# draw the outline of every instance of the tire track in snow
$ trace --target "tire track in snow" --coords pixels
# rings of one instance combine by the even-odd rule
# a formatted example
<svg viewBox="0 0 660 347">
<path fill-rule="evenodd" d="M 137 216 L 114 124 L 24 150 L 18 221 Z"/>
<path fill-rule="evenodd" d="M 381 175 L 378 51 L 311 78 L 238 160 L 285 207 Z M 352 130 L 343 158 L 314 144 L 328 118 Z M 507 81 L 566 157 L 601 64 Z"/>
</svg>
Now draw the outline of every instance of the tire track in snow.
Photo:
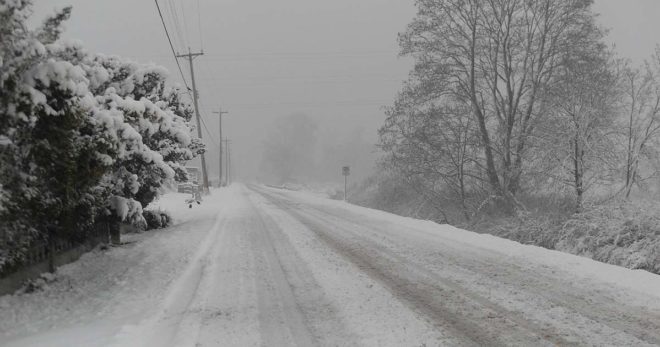
<svg viewBox="0 0 660 347">
<path fill-rule="evenodd" d="M 255 189 L 269 201 L 294 217 L 336 251 L 389 290 L 400 300 L 416 312 L 425 316 L 434 324 L 464 339 L 467 345 L 481 346 L 486 345 L 572 345 L 571 341 L 565 340 L 554 328 L 537 326 L 521 317 L 512 317 L 511 312 L 467 291 L 459 286 L 444 279 L 440 280 L 435 276 L 431 277 L 404 259 L 378 249 L 368 241 L 360 240 L 352 235 L 344 240 L 338 234 L 354 233 L 331 222 L 321 223 L 317 216 L 310 218 L 288 204 L 255 187 Z"/>
<path fill-rule="evenodd" d="M 323 289 L 313 281 L 313 277 L 287 238 L 275 223 L 252 203 L 242 190 L 240 200 L 231 202 L 231 207 L 221 212 L 182 274 L 174 281 L 156 314 L 144 320 L 137 326 L 125 326 L 118 337 L 116 345 L 153 346 L 249 345 L 260 344 L 264 346 L 315 346 L 324 333 L 342 331 L 341 323 L 333 314 L 332 305 L 323 299 Z M 322 323 L 312 327 L 312 319 L 322 319 Z M 246 297 L 242 291 L 250 291 Z"/>
<path fill-rule="evenodd" d="M 622 302 L 602 291 L 594 292 L 592 288 L 580 288 L 573 285 L 567 285 L 565 278 L 553 277 L 543 272 L 524 267 L 501 255 L 497 256 L 488 251 L 478 250 L 471 251 L 468 247 L 461 247 L 460 251 L 451 247 L 442 247 L 443 260 L 453 260 L 454 264 L 443 264 L 443 268 L 449 266 L 462 273 L 475 277 L 480 276 L 509 289 L 513 292 L 523 291 L 556 307 L 561 307 L 569 314 L 579 315 L 592 322 L 614 331 L 625 333 L 639 340 L 635 345 L 641 343 L 660 345 L 660 312 Z M 379 228 L 365 224 L 362 218 L 330 209 L 323 209 L 305 204 L 305 208 L 313 210 L 317 214 L 331 216 L 344 223 L 351 223 L 355 228 L 374 235 L 384 236 L 389 225 L 382 221 L 373 221 L 382 228 Z M 428 257 L 432 257 L 433 253 L 425 243 L 419 242 L 415 251 L 420 255 L 425 248 Z M 407 231 L 429 236 L 426 232 L 409 227 Z M 291 199 L 284 194 L 272 192 L 287 201 Z M 394 240 L 389 240 L 400 248 L 403 244 Z M 576 328 L 578 332 L 584 333 L 586 328 Z M 593 334 L 599 335 L 598 328 L 594 327 Z M 456 241 L 445 240 L 451 244 Z M 596 293 L 596 301 L 592 300 Z M 409 242 L 408 237 L 404 242 Z M 455 260 L 460 259 L 460 264 Z"/>
<path fill-rule="evenodd" d="M 252 250 L 247 233 L 243 232 L 248 224 L 244 218 L 239 218 L 246 207 L 239 201 L 232 201 L 234 208 L 235 215 L 227 216 L 228 220 L 224 226 L 224 235 L 211 255 L 211 263 L 206 269 L 199 293 L 191 308 L 195 312 L 194 316 L 199 320 L 199 332 L 194 340 L 192 335 L 187 345 L 192 346 L 258 346 L 260 342 L 259 330 L 257 318 L 258 314 L 255 276 L 256 270 L 252 255 Z"/>
<path fill-rule="evenodd" d="M 210 262 L 209 257 L 211 250 L 217 242 L 226 220 L 220 211 L 213 226 L 208 232 L 201 245 L 190 261 L 190 263 L 180 277 L 171 285 L 162 305 L 155 315 L 145 320 L 137 326 L 124 326 L 116 339 L 116 346 L 148 346 L 158 347 L 179 345 L 184 337 L 180 336 L 182 325 L 191 305 L 197 294 L 206 268 Z M 199 328 L 189 324 L 185 327 L 189 330 L 185 334 L 190 335 L 190 329 L 194 330 Z"/>
<path fill-rule="evenodd" d="M 313 326 L 320 345 L 329 346 L 461 346 L 465 344 L 445 330 L 434 327 L 426 318 L 415 313 L 394 297 L 392 293 L 371 278 L 354 264 L 343 257 L 316 236 L 305 226 L 289 214 L 271 203 L 257 192 L 252 192 L 251 197 L 262 212 L 278 225 L 278 229 L 286 238 L 298 254 L 294 260 L 311 272 L 310 277 L 322 287 L 324 297 L 334 308 L 330 311 L 324 309 L 328 304 L 319 304 L 320 300 L 309 298 L 299 300 L 306 316 Z M 328 320 L 336 315 L 339 325 L 329 325 Z M 299 298 L 298 285 L 292 283 Z"/>
<path fill-rule="evenodd" d="M 315 344 L 324 345 L 348 345 L 355 342 L 355 337 L 348 333 L 348 329 L 344 326 L 343 322 L 338 316 L 337 308 L 332 304 L 326 296 L 324 289 L 316 282 L 313 274 L 294 246 L 289 238 L 275 220 L 256 204 L 252 198 L 248 197 L 263 228 L 261 228 L 268 244 L 276 256 L 288 286 L 293 294 L 298 311 L 301 315 L 298 320 L 297 324 L 304 324 L 308 333 Z M 305 346 L 311 343 L 310 339 L 303 336 L 298 345 Z M 254 247 L 255 250 L 261 247 Z"/>
<path fill-rule="evenodd" d="M 257 266 L 257 285 L 260 331 L 262 335 L 262 346 L 285 346 L 293 344 L 300 347 L 317 345 L 311 333 L 301 309 L 294 294 L 290 280 L 283 266 L 283 254 L 278 254 L 271 230 L 273 223 L 267 223 L 262 216 L 253 205 L 252 215 L 256 217 L 248 232 Z"/>
<path fill-rule="evenodd" d="M 593 339 L 599 338 L 603 334 L 607 334 L 612 345 L 623 346 L 658 345 L 652 334 L 659 332 L 647 328 L 652 322 L 652 316 L 640 313 L 635 316 L 628 315 L 618 307 L 610 311 L 603 310 L 597 305 L 589 305 L 577 294 L 567 292 L 566 296 L 571 300 L 569 305 L 564 296 L 552 291 L 559 288 L 566 291 L 565 283 L 549 280 L 533 284 L 536 281 L 529 276 L 530 270 L 501 259 L 487 261 L 477 260 L 484 255 L 473 253 L 469 255 L 458 253 L 443 247 L 441 254 L 443 262 L 440 267 L 426 264 L 415 267 L 433 277 L 441 276 L 442 281 L 455 284 L 458 289 L 462 286 L 460 282 L 446 276 L 448 269 L 461 274 L 463 279 L 471 276 L 473 280 L 478 279 L 483 283 L 485 277 L 489 280 L 492 275 L 500 282 L 490 281 L 500 287 L 509 287 L 509 292 L 524 296 L 526 300 L 517 303 L 535 307 L 534 303 L 544 303 L 556 318 L 549 321 L 537 316 L 539 312 L 541 317 L 545 314 L 540 307 L 536 307 L 530 315 L 528 306 L 524 313 L 511 308 L 507 316 L 526 326 L 526 320 L 541 320 L 555 327 L 555 331 L 566 337 L 570 336 L 573 343 L 579 343 L 574 339 L 580 339 L 579 345 L 586 345 Z M 434 259 L 440 252 L 428 252 L 428 245 L 418 243 L 412 247 L 408 246 L 409 239 L 396 241 L 384 238 L 382 232 L 362 224 L 350 222 L 350 227 L 343 228 L 350 233 L 364 235 L 380 236 L 376 242 L 383 244 L 389 243 L 391 247 L 378 247 L 387 256 L 397 257 L 392 248 L 406 251 L 414 255 L 405 259 L 414 264 L 418 258 Z M 340 225 L 346 223 L 345 219 L 314 208 L 310 214 L 330 224 Z M 469 296 L 475 294 L 477 299 L 484 299 L 491 303 L 498 293 L 492 293 L 490 289 L 485 292 L 477 286 L 468 284 L 471 292 L 464 292 Z M 499 300 L 509 301 L 507 307 L 512 304 L 513 297 L 508 294 L 503 298 L 500 293 Z M 609 305 L 607 298 L 599 298 L 598 303 L 605 302 Z M 362 238 L 366 242 L 374 242 L 374 239 Z"/>
<path fill-rule="evenodd" d="M 418 258 L 429 259 L 440 257 L 443 261 L 435 266 L 429 263 L 427 267 L 435 273 L 455 272 L 450 277 L 459 284 L 470 278 L 479 280 L 473 291 L 491 298 L 499 296 L 499 302 L 509 305 L 518 299 L 518 305 L 529 305 L 542 304 L 532 313 L 535 318 L 529 317 L 540 324 L 547 324 L 560 326 L 563 336 L 581 339 L 581 344 L 590 344 L 588 336 L 605 341 L 610 345 L 660 345 L 660 314 L 655 310 L 621 301 L 621 297 L 615 298 L 600 289 L 593 293 L 593 288 L 577 283 L 548 271 L 539 271 L 535 268 L 528 268 L 501 254 L 479 249 L 472 250 L 463 243 L 458 249 L 443 245 L 438 250 L 437 235 L 412 227 L 402 227 L 409 233 L 417 233 L 420 238 L 414 238 L 414 247 L 410 242 L 411 238 L 401 238 L 386 221 L 369 217 L 369 224 L 365 224 L 365 217 L 338 207 L 318 206 L 311 204 L 298 204 L 289 195 L 274 191 L 266 190 L 267 194 L 272 194 L 315 216 L 333 217 L 327 224 L 350 224 L 347 230 L 356 234 L 368 234 L 372 236 L 371 242 L 388 244 L 395 249 L 406 249 L 413 261 Z M 491 289 L 485 287 L 487 283 L 501 289 L 494 297 Z M 558 318 L 557 314 L 564 317 L 565 321 L 548 320 L 548 316 Z M 444 240 L 450 244 L 458 244 L 453 240 Z M 529 312 L 529 308 L 525 307 L 522 311 Z M 455 273 L 461 274 L 456 278 Z M 522 309 L 518 306 L 514 310 Z"/>
</svg>

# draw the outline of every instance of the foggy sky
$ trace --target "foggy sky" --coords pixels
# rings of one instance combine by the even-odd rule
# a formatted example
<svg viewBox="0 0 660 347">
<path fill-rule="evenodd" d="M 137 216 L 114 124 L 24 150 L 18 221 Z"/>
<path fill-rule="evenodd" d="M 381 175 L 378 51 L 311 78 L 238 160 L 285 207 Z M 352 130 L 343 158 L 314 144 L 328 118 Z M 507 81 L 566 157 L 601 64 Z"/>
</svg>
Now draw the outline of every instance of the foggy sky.
<svg viewBox="0 0 660 347">
<path fill-rule="evenodd" d="M 345 140 L 358 129 L 364 129 L 365 142 L 376 143 L 376 131 L 384 119 L 382 107 L 390 104 L 412 65 L 410 59 L 398 58 L 397 33 L 403 30 L 415 13 L 412 0 L 216 0 L 159 0 L 168 20 L 170 12 L 168 3 L 181 4 L 178 10 L 180 31 L 167 21 L 178 51 L 203 49 L 205 55 L 196 59 L 195 64 L 202 113 L 211 136 L 204 129 L 204 137 L 209 148 L 208 161 L 210 172 L 217 172 L 217 116 L 211 113 L 220 107 L 230 112 L 223 123 L 224 133 L 232 139 L 234 172 L 246 180 L 257 176 L 263 141 L 274 118 L 302 112 L 319 121 L 319 144 L 333 144 Z M 35 0 L 35 19 L 40 19 L 57 7 L 72 5 L 73 11 L 64 36 L 81 40 L 90 52 L 114 54 L 143 62 L 153 62 L 168 68 L 174 80 L 180 78 L 153 1 L 116 0 L 110 1 L 68 0 Z M 660 0 L 596 0 L 595 9 L 601 14 L 600 23 L 611 30 L 609 38 L 621 56 L 640 62 L 652 54 L 660 33 Z M 373 162 L 350 163 L 362 178 L 373 166 Z M 190 84 L 188 63 L 181 61 L 186 78 Z M 337 181 L 341 180 L 340 167 L 344 163 L 337 163 Z M 201 20 L 201 41 L 198 27 L 198 12 Z"/>
</svg>

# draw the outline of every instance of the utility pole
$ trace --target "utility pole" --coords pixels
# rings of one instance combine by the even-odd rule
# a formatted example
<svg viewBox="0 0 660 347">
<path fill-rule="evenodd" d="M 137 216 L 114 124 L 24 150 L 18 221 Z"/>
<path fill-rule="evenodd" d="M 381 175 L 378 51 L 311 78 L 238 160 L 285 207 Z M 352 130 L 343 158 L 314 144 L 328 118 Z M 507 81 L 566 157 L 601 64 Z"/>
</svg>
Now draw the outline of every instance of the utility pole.
<svg viewBox="0 0 660 347">
<path fill-rule="evenodd" d="M 344 201 L 347 201 L 347 178 L 350 174 L 350 167 L 348 166 L 343 166 L 342 169 L 342 175 L 343 175 L 345 179 L 344 196 Z"/>
<path fill-rule="evenodd" d="M 218 112 L 212 112 L 219 115 L 219 136 L 220 140 L 219 147 L 219 186 L 224 186 L 223 181 L 223 148 L 222 125 L 222 115 L 224 114 L 228 114 L 228 111 L 223 111 L 221 107 Z"/>
<path fill-rule="evenodd" d="M 191 75 L 194 106 L 196 115 L 198 137 L 202 139 L 201 123 L 198 102 L 198 96 L 195 79 L 193 64 L 193 60 L 195 57 L 203 55 L 203 52 L 191 53 L 190 48 L 188 48 L 189 53 L 176 55 L 177 58 L 187 58 L 189 62 Z M 204 193 L 209 193 L 209 187 L 207 171 L 206 167 L 206 163 L 204 154 L 202 152 L 201 157 Z"/>
<path fill-rule="evenodd" d="M 230 164 L 231 166 L 230 148 L 231 140 L 225 138 L 224 143 L 225 141 L 226 157 L 225 175 L 227 182 L 227 184 L 229 184 L 230 178 Z"/>
</svg>

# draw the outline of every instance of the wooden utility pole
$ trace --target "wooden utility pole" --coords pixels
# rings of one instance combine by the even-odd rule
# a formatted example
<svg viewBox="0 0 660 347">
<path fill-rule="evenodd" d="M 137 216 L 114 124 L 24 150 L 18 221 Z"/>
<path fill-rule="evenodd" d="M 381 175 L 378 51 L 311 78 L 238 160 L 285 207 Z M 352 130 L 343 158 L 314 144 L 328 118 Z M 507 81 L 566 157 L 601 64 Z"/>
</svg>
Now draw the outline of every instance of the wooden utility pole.
<svg viewBox="0 0 660 347">
<path fill-rule="evenodd" d="M 228 114 L 228 111 L 223 111 L 221 107 L 218 112 L 212 112 L 219 115 L 219 136 L 220 140 L 219 147 L 219 186 L 223 186 L 223 148 L 222 125 L 222 115 L 224 114 Z M 227 180 L 227 175 L 226 178 Z"/>
<path fill-rule="evenodd" d="M 189 48 L 189 53 L 176 55 L 177 58 L 187 58 L 189 62 L 192 83 L 192 87 L 193 99 L 196 116 L 198 137 L 202 140 L 201 120 L 199 111 L 198 100 L 198 95 L 196 87 L 195 77 L 194 73 L 193 60 L 195 57 L 203 55 L 203 52 L 191 53 Z M 207 171 L 206 167 L 206 163 L 204 154 L 202 152 L 201 157 L 202 172 L 204 192 L 209 194 L 209 187 Z"/>
<path fill-rule="evenodd" d="M 231 166 L 230 148 L 231 140 L 227 139 L 224 140 L 225 144 L 226 155 L 225 176 L 227 181 L 227 185 L 229 184 L 230 180 L 230 164 Z"/>
</svg>

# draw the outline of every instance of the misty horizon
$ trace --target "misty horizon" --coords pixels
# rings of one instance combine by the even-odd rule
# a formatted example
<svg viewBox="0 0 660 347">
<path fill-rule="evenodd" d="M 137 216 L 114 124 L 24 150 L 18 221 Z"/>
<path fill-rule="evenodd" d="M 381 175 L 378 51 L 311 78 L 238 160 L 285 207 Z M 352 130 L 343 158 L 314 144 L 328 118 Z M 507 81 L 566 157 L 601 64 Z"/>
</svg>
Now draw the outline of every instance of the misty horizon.
<svg viewBox="0 0 660 347">
<path fill-rule="evenodd" d="M 360 180 L 372 174 L 380 154 L 376 147 L 378 141 L 377 130 L 385 120 L 384 109 L 390 106 L 412 67 L 412 59 L 401 57 L 396 35 L 403 30 L 415 13 L 413 1 L 373 0 L 356 2 L 345 0 L 328 2 L 295 0 L 249 3 L 238 1 L 212 2 L 192 1 L 177 3 L 181 40 L 173 33 L 175 49 L 180 53 L 203 50 L 205 54 L 195 60 L 201 114 L 206 125 L 203 135 L 208 150 L 207 161 L 210 175 L 217 176 L 217 110 L 221 108 L 230 113 L 224 117 L 224 136 L 232 139 L 234 177 L 251 181 L 258 177 L 264 142 L 275 119 L 303 113 L 318 122 L 318 151 L 339 146 L 356 132 L 362 132 L 362 142 L 373 145 L 371 155 L 357 158 L 346 152 L 347 159 L 321 165 L 326 170 L 337 167 L 315 179 L 323 183 L 342 183 L 341 165 L 354 165 L 353 178 Z M 48 0 L 36 3 L 32 20 L 38 21 L 58 7 L 73 5 L 72 18 L 64 24 L 63 37 L 82 41 L 88 51 L 121 56 L 142 63 L 152 63 L 166 67 L 173 82 L 182 83 L 152 1 L 99 3 L 79 0 Z M 651 33 L 660 31 L 660 26 L 650 14 L 660 12 L 660 4 L 652 0 L 640 0 L 635 7 L 615 0 L 596 0 L 594 8 L 600 15 L 599 24 L 611 30 L 606 39 L 617 48 L 619 55 L 637 62 L 649 59 L 657 42 Z M 185 78 L 190 80 L 187 62 L 182 59 L 181 64 Z M 171 24 L 168 6 L 164 6 L 166 23 Z M 200 7 L 200 28 L 196 24 L 198 3 Z M 121 42 L 112 37 L 122 37 Z"/>
</svg>

